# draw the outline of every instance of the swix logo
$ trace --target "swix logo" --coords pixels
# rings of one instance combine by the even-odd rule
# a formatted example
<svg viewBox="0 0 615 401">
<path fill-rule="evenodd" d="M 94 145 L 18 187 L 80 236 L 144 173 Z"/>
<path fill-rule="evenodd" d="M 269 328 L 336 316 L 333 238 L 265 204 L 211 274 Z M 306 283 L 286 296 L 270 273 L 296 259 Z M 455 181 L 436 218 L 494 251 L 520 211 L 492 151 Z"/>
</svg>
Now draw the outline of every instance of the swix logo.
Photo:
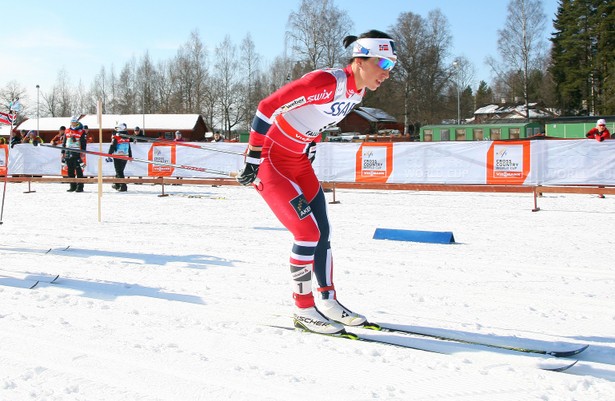
<svg viewBox="0 0 615 401">
<path fill-rule="evenodd" d="M 313 102 L 325 99 L 329 99 L 333 94 L 332 90 L 328 92 L 325 88 L 322 93 L 320 93 L 313 95 L 309 96 L 307 99 L 308 102 Z"/>
<path fill-rule="evenodd" d="M 349 102 L 337 102 L 332 104 L 329 111 L 325 111 L 324 113 L 330 115 L 334 117 L 347 115 L 352 109 L 355 103 Z"/>
<path fill-rule="evenodd" d="M 302 221 L 306 217 L 311 213 L 311 207 L 303 194 L 301 194 L 296 197 L 290 200 L 290 204 L 292 205 L 298 216 Z"/>
<path fill-rule="evenodd" d="M 301 97 L 294 100 L 280 107 L 281 111 L 286 112 L 293 109 L 306 103 L 306 100 L 304 96 L 301 96 Z"/>
</svg>

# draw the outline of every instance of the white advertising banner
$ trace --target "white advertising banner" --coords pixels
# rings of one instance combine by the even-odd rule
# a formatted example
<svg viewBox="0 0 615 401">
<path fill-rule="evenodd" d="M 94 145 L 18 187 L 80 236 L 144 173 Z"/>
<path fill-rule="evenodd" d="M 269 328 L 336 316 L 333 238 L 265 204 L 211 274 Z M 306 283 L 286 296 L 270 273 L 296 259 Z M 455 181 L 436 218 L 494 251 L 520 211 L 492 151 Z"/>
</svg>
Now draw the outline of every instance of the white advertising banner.
<svg viewBox="0 0 615 401">
<path fill-rule="evenodd" d="M 177 146 L 166 144 L 162 146 L 142 142 L 131 144 L 132 158 L 146 160 L 223 171 L 237 171 L 243 167 L 244 157 L 240 155 L 235 155 L 207 150 L 182 146 Z M 20 144 L 9 150 L 9 175 L 34 175 L 59 176 L 66 175 L 66 170 L 62 168 L 61 160 L 62 156 L 60 149 L 43 146 L 35 146 L 28 144 Z M 161 166 L 135 161 L 128 161 L 124 173 L 126 177 L 168 176 L 174 177 L 224 178 L 222 175 L 166 166 Z M 98 176 L 98 160 L 102 157 L 102 175 L 106 177 L 112 177 L 116 175 L 112 158 L 85 154 L 86 167 L 84 171 L 84 176 Z M 239 153 L 245 152 L 246 145 L 239 143 L 218 143 L 205 145 L 212 148 Z M 110 143 L 103 143 L 101 151 L 100 144 L 92 143 L 87 146 L 88 151 L 108 153 Z"/>
<path fill-rule="evenodd" d="M 582 139 L 576 140 L 494 141 L 440 142 L 421 143 L 417 142 L 389 143 L 368 142 L 362 143 L 339 143 L 327 142 L 318 144 L 313 166 L 320 180 L 331 182 L 403 183 L 414 184 L 450 184 L 565 185 L 615 185 L 615 140 L 598 141 Z M 240 170 L 243 166 L 246 143 L 193 143 L 199 146 L 205 146 L 238 153 L 230 154 L 186 146 L 176 146 L 171 144 L 133 143 L 132 148 L 133 158 L 228 172 Z M 9 150 L 8 166 L 10 175 L 35 175 L 56 176 L 67 175 L 62 169 L 60 150 L 48 147 L 20 144 Z M 169 166 L 161 166 L 135 161 L 128 163 L 125 172 L 126 177 L 143 177 L 154 176 L 218 178 L 222 175 Z M 97 176 L 98 156 L 86 154 L 85 176 Z M 115 176 L 112 159 L 103 157 L 103 176 Z M 88 144 L 88 150 L 100 152 L 99 144 Z M 102 152 L 107 153 L 109 146 L 103 143 Z"/>
</svg>

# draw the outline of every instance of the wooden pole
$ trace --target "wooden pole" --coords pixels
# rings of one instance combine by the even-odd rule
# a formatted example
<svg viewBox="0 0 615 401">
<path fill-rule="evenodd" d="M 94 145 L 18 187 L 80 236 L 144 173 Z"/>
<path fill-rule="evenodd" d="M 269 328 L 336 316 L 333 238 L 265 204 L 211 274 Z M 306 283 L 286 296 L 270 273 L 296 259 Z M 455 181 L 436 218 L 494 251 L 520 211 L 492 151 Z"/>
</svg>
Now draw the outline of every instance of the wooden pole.
<svg viewBox="0 0 615 401">
<path fill-rule="evenodd" d="M 99 157 L 98 160 L 98 220 L 100 224 L 102 217 L 102 186 L 103 182 L 102 177 L 102 157 Z M 99 151 L 102 152 L 102 101 L 98 99 L 97 106 L 97 112 L 99 131 Z"/>
</svg>

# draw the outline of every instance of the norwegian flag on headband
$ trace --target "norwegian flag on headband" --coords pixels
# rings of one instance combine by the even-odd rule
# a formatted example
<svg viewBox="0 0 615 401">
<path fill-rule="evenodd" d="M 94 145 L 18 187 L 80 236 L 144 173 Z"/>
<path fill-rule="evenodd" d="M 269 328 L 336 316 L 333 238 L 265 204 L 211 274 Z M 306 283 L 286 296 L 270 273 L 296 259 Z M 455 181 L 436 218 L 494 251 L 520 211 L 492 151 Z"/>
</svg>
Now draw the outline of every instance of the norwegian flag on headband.
<svg viewBox="0 0 615 401">
<path fill-rule="evenodd" d="M 13 114 L 9 114 L 1 112 L 0 113 L 0 124 L 12 125 L 15 119 L 15 115 Z"/>
<path fill-rule="evenodd" d="M 379 47 L 379 51 L 388 51 L 389 49 L 389 45 L 387 44 L 380 44 Z"/>
</svg>

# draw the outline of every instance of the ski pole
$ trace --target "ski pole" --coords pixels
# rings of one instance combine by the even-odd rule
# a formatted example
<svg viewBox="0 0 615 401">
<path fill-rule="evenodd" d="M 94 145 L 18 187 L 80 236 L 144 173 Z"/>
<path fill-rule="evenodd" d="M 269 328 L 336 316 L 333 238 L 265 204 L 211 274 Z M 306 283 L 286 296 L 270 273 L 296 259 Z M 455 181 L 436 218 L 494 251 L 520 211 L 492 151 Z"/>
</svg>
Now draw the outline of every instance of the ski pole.
<svg viewBox="0 0 615 401">
<path fill-rule="evenodd" d="M 238 152 L 229 150 L 219 149 L 218 148 L 206 145 L 200 145 L 191 143 L 174 141 L 165 139 L 153 138 L 142 136 L 137 136 L 128 134 L 124 134 L 120 133 L 119 135 L 122 137 L 132 139 L 139 141 L 140 140 L 154 143 L 158 143 L 171 145 L 175 145 L 207 150 L 216 152 L 229 154 L 241 156 L 245 156 L 244 152 Z"/>
<path fill-rule="evenodd" d="M 124 160 L 138 162 L 155 165 L 165 166 L 182 169 L 207 173 L 216 174 L 234 178 L 239 174 L 234 171 L 225 171 L 195 166 L 155 161 L 146 159 L 136 158 L 125 155 L 112 154 L 101 152 L 55 146 L 48 144 L 38 144 L 41 146 L 67 151 L 75 153 L 81 153 Z"/>
</svg>

